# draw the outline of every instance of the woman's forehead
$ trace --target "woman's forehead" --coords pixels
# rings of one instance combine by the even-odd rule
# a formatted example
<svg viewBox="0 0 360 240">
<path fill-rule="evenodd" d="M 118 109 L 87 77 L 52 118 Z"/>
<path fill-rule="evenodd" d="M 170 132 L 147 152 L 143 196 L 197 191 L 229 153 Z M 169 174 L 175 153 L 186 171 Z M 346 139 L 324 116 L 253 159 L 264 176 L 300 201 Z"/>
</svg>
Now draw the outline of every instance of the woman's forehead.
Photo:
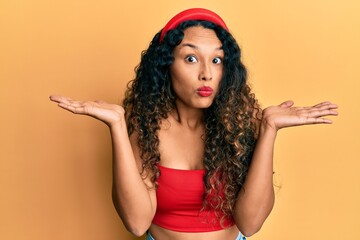
<svg viewBox="0 0 360 240">
<path fill-rule="evenodd" d="M 201 27 L 202 26 L 196 26 L 194 27 L 190 27 L 184 30 L 184 37 L 181 43 L 180 42 L 180 46 L 189 46 L 200 47 L 203 45 L 209 45 L 213 46 L 214 49 L 221 49 L 222 45 L 221 41 L 219 39 L 216 34 L 214 30 Z"/>
</svg>

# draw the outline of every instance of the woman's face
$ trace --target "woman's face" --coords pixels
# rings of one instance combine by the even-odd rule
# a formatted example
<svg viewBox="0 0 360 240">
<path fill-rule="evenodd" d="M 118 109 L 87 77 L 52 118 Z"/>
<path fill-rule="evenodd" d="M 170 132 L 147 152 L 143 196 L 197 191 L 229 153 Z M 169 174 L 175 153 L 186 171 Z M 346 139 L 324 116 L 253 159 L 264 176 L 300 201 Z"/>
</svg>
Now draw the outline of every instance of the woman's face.
<svg viewBox="0 0 360 240">
<path fill-rule="evenodd" d="M 200 26 L 187 28 L 184 32 L 184 37 L 182 41 L 174 50 L 174 61 L 170 68 L 170 72 L 173 88 L 177 98 L 177 104 L 183 104 L 188 107 L 195 108 L 206 108 L 211 105 L 218 91 L 220 81 L 221 81 L 223 73 L 223 63 L 224 53 L 222 49 L 222 45 L 216 34 L 213 30 L 204 28 Z"/>
</svg>

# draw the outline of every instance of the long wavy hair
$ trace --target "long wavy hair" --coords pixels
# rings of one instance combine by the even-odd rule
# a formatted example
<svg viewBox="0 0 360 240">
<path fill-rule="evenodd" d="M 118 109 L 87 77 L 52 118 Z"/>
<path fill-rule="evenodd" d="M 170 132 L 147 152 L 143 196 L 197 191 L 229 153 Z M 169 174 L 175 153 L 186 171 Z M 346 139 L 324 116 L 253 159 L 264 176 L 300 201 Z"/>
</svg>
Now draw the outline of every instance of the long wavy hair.
<svg viewBox="0 0 360 240">
<path fill-rule="evenodd" d="M 142 52 L 140 64 L 135 68 L 136 77 L 128 85 L 124 101 L 129 134 L 137 133 L 144 178 L 149 175 L 156 188 L 160 173 L 157 165 L 160 160 L 158 131 L 162 120 L 167 118 L 170 112 L 176 108 L 175 103 L 176 97 L 173 91 L 170 75 L 169 68 L 173 61 L 173 50 L 182 40 L 184 36 L 184 30 L 193 26 L 201 26 L 205 28 L 214 30 L 221 43 L 224 52 L 223 67 L 223 78 L 220 83 L 219 90 L 212 105 L 205 112 L 204 123 L 206 128 L 204 137 L 205 149 L 204 163 L 206 172 L 204 178 L 205 187 L 204 200 L 204 209 L 213 209 L 223 217 L 232 217 L 235 202 L 244 182 L 256 143 L 258 132 L 258 124 L 261 117 L 261 109 L 247 82 L 247 71 L 241 60 L 241 50 L 232 35 L 222 28 L 210 22 L 204 21 L 190 21 L 182 22 L 176 29 L 169 31 L 161 42 L 159 42 L 160 31 L 155 35 L 147 50 Z"/>
</svg>

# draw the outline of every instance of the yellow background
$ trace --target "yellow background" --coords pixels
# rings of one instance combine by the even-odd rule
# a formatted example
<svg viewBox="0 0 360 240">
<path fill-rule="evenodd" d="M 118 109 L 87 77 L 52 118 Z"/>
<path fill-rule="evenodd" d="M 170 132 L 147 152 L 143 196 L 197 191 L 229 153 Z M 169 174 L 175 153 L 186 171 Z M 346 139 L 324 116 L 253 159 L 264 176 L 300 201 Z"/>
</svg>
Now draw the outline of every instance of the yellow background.
<svg viewBox="0 0 360 240">
<path fill-rule="evenodd" d="M 264 108 L 291 98 L 298 105 L 309 105 L 325 100 L 336 102 L 340 107 L 340 116 L 334 119 L 334 125 L 309 126 L 281 130 L 276 144 L 275 163 L 276 199 L 275 207 L 260 232 L 250 239 L 265 239 L 288 240 L 312 239 L 343 240 L 360 239 L 360 129 L 359 125 L 360 83 L 360 1 L 313 0 L 217 1 L 155 0 L 151 1 L 37 0 L 1 0 L 0 5 L 0 172 L 0 239 L 58 240 L 63 239 L 85 240 L 100 239 L 135 239 L 125 230 L 112 205 L 111 196 L 111 149 L 109 133 L 105 125 L 87 117 L 73 115 L 58 108 L 47 99 L 50 94 L 63 94 L 79 99 L 98 99 L 120 103 L 127 82 L 134 77 L 133 69 L 139 61 L 141 50 L 145 49 L 153 36 L 176 12 L 191 7 L 204 7 L 214 10 L 222 16 L 243 49 L 244 60 L 249 70 L 251 83 Z"/>
</svg>

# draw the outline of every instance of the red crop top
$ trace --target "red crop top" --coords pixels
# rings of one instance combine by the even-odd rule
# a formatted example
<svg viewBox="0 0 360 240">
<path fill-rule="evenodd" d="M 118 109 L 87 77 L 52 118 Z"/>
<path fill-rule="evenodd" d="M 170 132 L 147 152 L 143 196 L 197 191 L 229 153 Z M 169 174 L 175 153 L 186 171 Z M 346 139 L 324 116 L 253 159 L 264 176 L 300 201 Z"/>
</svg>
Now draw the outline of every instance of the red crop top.
<svg viewBox="0 0 360 240">
<path fill-rule="evenodd" d="M 158 189 L 156 190 L 157 200 L 157 208 L 153 222 L 155 224 L 159 226 L 170 230 L 182 232 L 206 232 L 220 230 L 232 226 L 234 223 L 233 219 L 224 218 L 221 226 L 220 219 L 215 215 L 215 211 L 200 211 L 203 206 L 203 196 L 205 189 L 203 178 L 206 170 L 183 170 L 168 168 L 159 165 L 161 175 L 158 179 Z"/>
</svg>

